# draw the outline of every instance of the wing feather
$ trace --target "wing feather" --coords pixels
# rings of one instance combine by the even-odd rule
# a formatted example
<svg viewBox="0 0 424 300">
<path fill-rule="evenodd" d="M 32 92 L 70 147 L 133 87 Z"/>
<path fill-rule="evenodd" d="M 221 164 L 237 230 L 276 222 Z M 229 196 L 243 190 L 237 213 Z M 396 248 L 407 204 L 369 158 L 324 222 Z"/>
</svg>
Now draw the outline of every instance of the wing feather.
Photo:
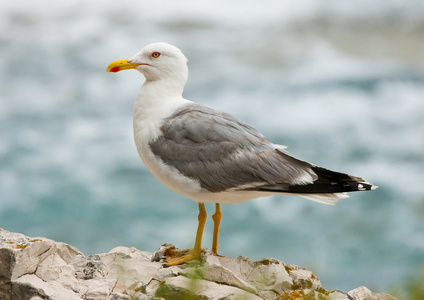
<svg viewBox="0 0 424 300">
<path fill-rule="evenodd" d="M 184 175 L 198 181 L 202 187 L 212 192 L 219 192 L 231 189 L 238 189 L 242 190 L 257 189 L 262 186 L 271 187 L 277 192 L 288 191 L 290 186 L 297 185 L 311 184 L 316 177 L 309 163 L 299 160 L 290 155 L 280 146 L 273 144 L 255 129 L 226 113 L 196 104 L 190 104 L 166 119 L 161 127 L 162 136 L 149 144 L 154 154 L 162 159 L 165 163 L 175 167 Z"/>
</svg>

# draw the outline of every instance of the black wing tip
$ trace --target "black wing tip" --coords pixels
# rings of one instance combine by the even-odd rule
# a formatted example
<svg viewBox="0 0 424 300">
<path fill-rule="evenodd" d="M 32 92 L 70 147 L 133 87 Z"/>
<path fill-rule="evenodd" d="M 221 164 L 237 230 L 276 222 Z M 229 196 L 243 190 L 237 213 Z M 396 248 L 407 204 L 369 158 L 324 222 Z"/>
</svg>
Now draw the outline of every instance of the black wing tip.
<svg viewBox="0 0 424 300">
<path fill-rule="evenodd" d="M 346 192 L 361 191 L 367 191 L 375 189 L 379 187 L 372 184 L 364 180 L 362 181 L 357 181 L 347 182 L 343 183 L 343 187 L 347 188 Z"/>
<path fill-rule="evenodd" d="M 367 191 L 373 190 L 379 187 L 374 185 L 367 182 L 336 182 L 326 183 L 314 182 L 313 184 L 305 185 L 294 185 L 288 187 L 288 192 L 295 193 L 303 193 L 307 194 L 320 193 L 342 193 L 346 192 Z"/>
<path fill-rule="evenodd" d="M 312 184 L 302 185 L 297 185 L 289 186 L 289 191 L 297 193 L 341 193 L 345 192 L 368 191 L 377 189 L 378 187 L 360 177 L 349 175 L 349 174 L 332 171 L 321 167 L 313 166 L 312 169 L 318 177 Z"/>
</svg>

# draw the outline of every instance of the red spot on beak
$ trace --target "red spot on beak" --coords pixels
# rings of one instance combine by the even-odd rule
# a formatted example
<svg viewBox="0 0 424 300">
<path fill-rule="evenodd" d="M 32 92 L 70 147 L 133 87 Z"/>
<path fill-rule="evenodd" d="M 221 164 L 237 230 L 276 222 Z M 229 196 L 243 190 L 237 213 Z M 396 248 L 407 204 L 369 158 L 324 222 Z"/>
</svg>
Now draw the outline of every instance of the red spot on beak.
<svg viewBox="0 0 424 300">
<path fill-rule="evenodd" d="M 110 72 L 114 72 L 115 73 L 120 71 L 121 70 L 119 66 L 116 66 L 112 68 L 111 67 Z"/>
</svg>

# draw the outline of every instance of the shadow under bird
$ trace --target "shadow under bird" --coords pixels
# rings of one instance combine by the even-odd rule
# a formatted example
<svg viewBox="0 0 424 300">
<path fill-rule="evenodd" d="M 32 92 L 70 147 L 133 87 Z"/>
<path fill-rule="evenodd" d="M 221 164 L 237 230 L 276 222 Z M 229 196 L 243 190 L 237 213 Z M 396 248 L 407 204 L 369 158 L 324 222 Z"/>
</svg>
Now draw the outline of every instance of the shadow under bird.
<svg viewBox="0 0 424 300">
<path fill-rule="evenodd" d="M 214 224 L 212 251 L 217 254 L 219 229 L 221 217 L 220 204 L 231 204 L 244 202 L 251 199 L 278 194 L 296 195 L 326 204 L 333 204 L 339 199 L 348 197 L 347 192 L 372 190 L 378 188 L 362 178 L 326 169 L 294 157 L 285 150 L 285 146 L 273 144 L 254 128 L 244 123 L 227 113 L 197 104 L 184 98 L 182 94 L 188 77 L 187 59 L 177 47 L 166 43 L 153 43 L 145 47 L 132 58 L 113 62 L 107 67 L 107 72 L 116 72 L 129 69 L 135 69 L 142 73 L 146 79 L 135 101 L 133 115 L 133 123 L 134 137 L 139 155 L 150 172 L 169 188 L 197 202 L 199 209 L 197 233 L 194 248 L 185 255 L 167 259 L 167 265 L 177 265 L 200 257 L 202 237 L 207 215 L 204 204 L 208 202 L 215 203 L 216 210 L 212 217 Z"/>
</svg>

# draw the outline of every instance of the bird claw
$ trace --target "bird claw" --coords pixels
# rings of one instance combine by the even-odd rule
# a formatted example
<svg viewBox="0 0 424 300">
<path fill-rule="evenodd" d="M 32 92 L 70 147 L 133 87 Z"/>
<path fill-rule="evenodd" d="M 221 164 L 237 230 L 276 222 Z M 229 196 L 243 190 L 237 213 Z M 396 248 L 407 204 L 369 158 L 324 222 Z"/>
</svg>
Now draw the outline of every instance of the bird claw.
<svg viewBox="0 0 424 300">
<path fill-rule="evenodd" d="M 181 251 L 183 252 L 177 253 L 176 251 L 172 251 L 175 249 L 168 249 L 164 252 L 165 258 L 165 262 L 164 266 L 167 267 L 172 266 L 179 265 L 192 260 L 199 259 L 201 258 L 201 251 L 187 250 Z"/>
</svg>

